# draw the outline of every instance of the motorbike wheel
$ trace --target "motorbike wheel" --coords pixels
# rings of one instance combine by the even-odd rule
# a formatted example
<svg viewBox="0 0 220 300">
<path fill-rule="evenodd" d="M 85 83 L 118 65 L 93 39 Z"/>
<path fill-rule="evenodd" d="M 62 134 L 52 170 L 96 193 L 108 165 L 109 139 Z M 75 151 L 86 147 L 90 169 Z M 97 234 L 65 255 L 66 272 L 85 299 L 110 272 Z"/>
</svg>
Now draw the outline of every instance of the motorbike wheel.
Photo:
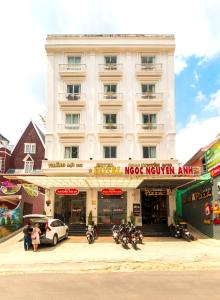
<svg viewBox="0 0 220 300">
<path fill-rule="evenodd" d="M 185 235 L 183 238 L 188 242 L 191 242 L 192 241 L 190 236 L 189 235 Z"/>
</svg>

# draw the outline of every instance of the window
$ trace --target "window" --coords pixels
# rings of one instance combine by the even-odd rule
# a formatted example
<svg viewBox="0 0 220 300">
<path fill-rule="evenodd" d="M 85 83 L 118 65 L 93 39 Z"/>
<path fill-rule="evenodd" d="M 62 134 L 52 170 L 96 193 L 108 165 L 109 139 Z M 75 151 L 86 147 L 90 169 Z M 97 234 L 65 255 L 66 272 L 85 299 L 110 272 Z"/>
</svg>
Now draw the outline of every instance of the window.
<svg viewBox="0 0 220 300">
<path fill-rule="evenodd" d="M 65 127 L 65 128 L 78 129 L 79 129 L 80 121 L 80 114 L 66 114 Z"/>
<path fill-rule="evenodd" d="M 141 56 L 141 63 L 142 65 L 147 64 L 154 64 L 155 62 L 155 56 Z"/>
<path fill-rule="evenodd" d="M 141 85 L 142 93 L 154 93 L 155 91 L 155 84 L 143 84 Z"/>
<path fill-rule="evenodd" d="M 155 92 L 155 84 L 142 84 L 141 87 L 142 95 L 142 99 L 154 99 L 156 97 Z"/>
<path fill-rule="evenodd" d="M 81 64 L 81 56 L 69 56 L 68 59 L 68 64 Z"/>
<path fill-rule="evenodd" d="M 108 70 L 116 70 L 117 68 L 117 56 L 106 56 L 104 57 L 105 63 L 105 69 Z"/>
<path fill-rule="evenodd" d="M 79 84 L 70 84 L 72 85 L 67 85 L 67 94 L 68 92 L 67 99 L 70 100 L 79 100 L 80 98 L 81 89 L 81 85 Z"/>
<path fill-rule="evenodd" d="M 117 127 L 116 122 L 117 124 L 117 115 L 115 114 L 104 114 L 104 128 L 109 129 L 116 129 Z"/>
<path fill-rule="evenodd" d="M 117 94 L 117 85 L 115 84 L 105 84 L 104 87 L 104 95 L 105 99 L 116 99 L 117 97 L 116 92 Z"/>
<path fill-rule="evenodd" d="M 69 147 L 65 147 L 64 159 L 65 158 L 79 158 L 79 147 L 77 146 L 67 146 Z"/>
<path fill-rule="evenodd" d="M 104 57 L 105 61 L 105 64 L 117 64 L 117 56 L 106 56 Z"/>
<path fill-rule="evenodd" d="M 25 143 L 24 146 L 24 153 L 30 153 L 35 154 L 36 152 L 36 143 Z"/>
<path fill-rule="evenodd" d="M 116 146 L 104 146 L 104 158 L 116 158 L 117 156 L 117 150 Z"/>
<path fill-rule="evenodd" d="M 29 173 L 33 172 L 34 162 L 35 161 L 25 161 L 24 167 L 24 171 L 25 173 Z"/>
<path fill-rule="evenodd" d="M 148 123 L 152 124 L 153 122 L 155 125 L 156 121 L 156 114 L 142 114 L 142 118 L 143 124 L 148 124 Z"/>
<path fill-rule="evenodd" d="M 143 158 L 156 158 L 156 146 L 143 146 Z"/>
</svg>

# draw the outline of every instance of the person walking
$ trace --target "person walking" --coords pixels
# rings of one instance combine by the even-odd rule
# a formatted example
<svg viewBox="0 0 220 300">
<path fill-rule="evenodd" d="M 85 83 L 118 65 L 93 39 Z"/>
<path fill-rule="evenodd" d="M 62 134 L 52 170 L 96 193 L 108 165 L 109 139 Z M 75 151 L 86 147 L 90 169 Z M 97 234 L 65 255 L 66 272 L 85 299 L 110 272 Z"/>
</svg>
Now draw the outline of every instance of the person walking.
<svg viewBox="0 0 220 300">
<path fill-rule="evenodd" d="M 38 246 L 40 243 L 40 239 L 41 229 L 40 231 L 39 226 L 40 225 L 36 224 L 35 225 L 32 232 L 31 236 L 33 248 L 34 248 L 34 252 L 36 252 L 38 250 Z"/>
<path fill-rule="evenodd" d="M 27 222 L 29 223 L 24 227 L 23 231 L 24 235 L 24 250 L 26 251 L 30 249 L 31 245 L 31 234 L 33 230 L 32 225 L 31 227 L 31 222 Z"/>
</svg>

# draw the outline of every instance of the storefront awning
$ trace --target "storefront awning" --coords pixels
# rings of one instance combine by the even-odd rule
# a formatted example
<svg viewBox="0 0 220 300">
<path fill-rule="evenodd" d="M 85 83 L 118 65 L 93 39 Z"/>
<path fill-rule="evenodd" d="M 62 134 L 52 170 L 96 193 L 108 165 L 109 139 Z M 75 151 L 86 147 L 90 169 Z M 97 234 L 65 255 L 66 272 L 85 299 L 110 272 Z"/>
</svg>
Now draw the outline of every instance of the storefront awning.
<svg viewBox="0 0 220 300">
<path fill-rule="evenodd" d="M 126 188 L 130 189 L 141 188 L 177 188 L 184 185 L 195 181 L 195 178 L 189 177 L 170 177 L 160 178 L 156 177 L 152 178 L 146 178 L 146 176 L 110 176 L 106 177 L 94 176 L 85 177 L 69 176 L 64 177 L 48 176 L 4 176 L 10 180 L 21 180 L 25 182 L 33 184 L 46 189 L 57 188 L 62 188 L 73 187 L 82 189 L 97 188 Z"/>
<path fill-rule="evenodd" d="M 21 180 L 26 182 L 34 184 L 45 189 L 58 188 L 74 187 L 82 189 L 97 188 L 109 187 L 118 188 L 137 188 L 140 183 L 141 183 L 143 179 L 139 177 L 82 177 L 58 177 L 36 176 L 14 176 L 10 179 L 19 180 Z M 7 179 L 11 178 L 7 175 Z"/>
</svg>

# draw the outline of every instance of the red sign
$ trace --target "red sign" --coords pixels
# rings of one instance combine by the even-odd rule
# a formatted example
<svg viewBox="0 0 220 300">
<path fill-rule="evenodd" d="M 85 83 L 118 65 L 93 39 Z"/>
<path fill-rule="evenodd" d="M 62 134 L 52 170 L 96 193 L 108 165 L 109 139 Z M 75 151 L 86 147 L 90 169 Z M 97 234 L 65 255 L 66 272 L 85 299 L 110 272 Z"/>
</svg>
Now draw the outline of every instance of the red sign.
<svg viewBox="0 0 220 300">
<path fill-rule="evenodd" d="M 77 195 L 79 192 L 79 190 L 75 188 L 61 188 L 59 189 L 58 189 L 54 192 L 58 195 Z"/>
<path fill-rule="evenodd" d="M 218 166 L 214 168 L 210 171 L 210 175 L 213 177 L 214 177 L 220 174 L 220 166 Z"/>
<path fill-rule="evenodd" d="M 123 193 L 124 192 L 120 189 L 102 189 L 101 191 L 102 195 L 122 195 Z"/>
</svg>

